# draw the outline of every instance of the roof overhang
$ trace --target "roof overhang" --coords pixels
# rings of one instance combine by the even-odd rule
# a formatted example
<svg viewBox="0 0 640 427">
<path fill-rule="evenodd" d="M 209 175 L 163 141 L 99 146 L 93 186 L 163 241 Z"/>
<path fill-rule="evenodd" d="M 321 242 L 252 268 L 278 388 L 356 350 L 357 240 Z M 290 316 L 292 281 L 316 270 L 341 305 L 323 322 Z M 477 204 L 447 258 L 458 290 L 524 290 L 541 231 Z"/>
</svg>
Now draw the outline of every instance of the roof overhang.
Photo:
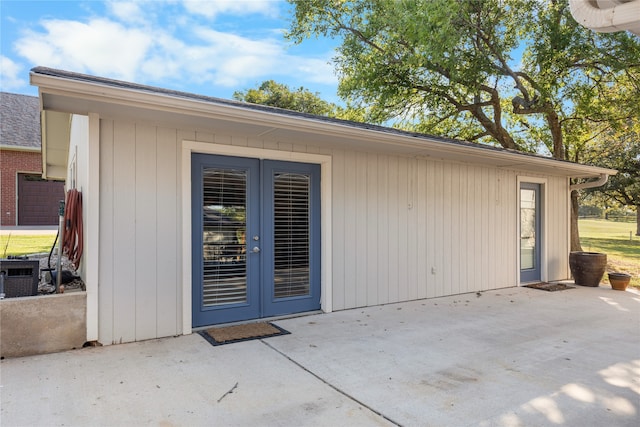
<svg viewBox="0 0 640 427">
<path fill-rule="evenodd" d="M 596 32 L 610 32 L 627 31 L 640 36 L 640 0 L 569 0 L 571 14 L 578 23 Z"/>
<path fill-rule="evenodd" d="M 163 90 L 137 85 L 100 79 L 70 73 L 70 77 L 45 68 L 42 74 L 37 67 L 31 73 L 31 84 L 39 87 L 43 122 L 43 156 L 47 155 L 47 175 L 59 177 L 63 167 L 66 172 L 69 142 L 70 118 L 72 114 L 88 115 L 95 112 L 103 118 L 139 119 L 165 126 L 175 126 L 222 134 L 238 135 L 250 139 L 268 139 L 292 145 L 307 145 L 331 149 L 353 149 L 397 154 L 419 158 L 437 159 L 574 178 L 597 178 L 604 174 L 615 175 L 615 170 L 585 165 L 481 145 L 420 134 L 404 132 L 393 129 L 295 113 L 272 108 L 265 108 L 242 103 Z"/>
</svg>

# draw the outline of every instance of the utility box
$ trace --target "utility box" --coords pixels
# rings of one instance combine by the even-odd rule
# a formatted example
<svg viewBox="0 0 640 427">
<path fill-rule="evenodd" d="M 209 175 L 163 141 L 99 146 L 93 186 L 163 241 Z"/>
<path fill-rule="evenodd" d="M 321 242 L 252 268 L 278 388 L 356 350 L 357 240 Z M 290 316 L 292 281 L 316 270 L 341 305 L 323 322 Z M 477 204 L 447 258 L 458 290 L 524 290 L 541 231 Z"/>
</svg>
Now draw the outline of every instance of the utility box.
<svg viewBox="0 0 640 427">
<path fill-rule="evenodd" d="M 34 296 L 38 294 L 39 274 L 39 261 L 35 260 L 26 260 L 0 259 L 0 285 L 3 285 L 4 290 L 0 292 L 4 292 L 6 298 L 30 296 Z"/>
</svg>

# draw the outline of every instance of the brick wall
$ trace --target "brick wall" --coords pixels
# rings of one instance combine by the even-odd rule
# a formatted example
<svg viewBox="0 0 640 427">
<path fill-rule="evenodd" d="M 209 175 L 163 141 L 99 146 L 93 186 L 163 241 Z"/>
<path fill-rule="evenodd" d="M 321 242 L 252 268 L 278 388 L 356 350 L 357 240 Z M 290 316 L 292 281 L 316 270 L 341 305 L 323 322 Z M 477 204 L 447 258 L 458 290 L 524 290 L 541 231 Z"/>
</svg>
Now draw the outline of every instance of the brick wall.
<svg viewBox="0 0 640 427">
<path fill-rule="evenodd" d="M 42 158 L 40 152 L 0 150 L 0 206 L 1 226 L 13 226 L 17 225 L 16 193 L 17 189 L 17 174 L 25 172 L 36 174 L 42 174 Z"/>
</svg>

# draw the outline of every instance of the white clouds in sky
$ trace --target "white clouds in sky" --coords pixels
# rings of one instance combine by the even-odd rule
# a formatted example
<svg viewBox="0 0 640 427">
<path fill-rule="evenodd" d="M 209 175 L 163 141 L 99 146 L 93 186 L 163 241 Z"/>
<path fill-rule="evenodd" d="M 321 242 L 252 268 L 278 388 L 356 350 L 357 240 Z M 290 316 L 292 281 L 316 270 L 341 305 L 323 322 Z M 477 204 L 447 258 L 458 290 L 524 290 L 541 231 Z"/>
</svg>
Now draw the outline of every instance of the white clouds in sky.
<svg viewBox="0 0 640 427">
<path fill-rule="evenodd" d="M 140 6 L 141 4 L 136 2 L 130 1 L 112 1 L 105 4 L 110 11 L 114 16 L 114 17 L 124 22 L 136 23 L 137 22 L 145 22 L 145 15 L 143 11 Z"/>
<path fill-rule="evenodd" d="M 278 12 L 277 2 L 272 0 L 217 0 L 213 1 L 209 0 L 185 0 L 184 5 L 187 10 L 194 14 L 199 14 L 210 18 L 214 18 L 218 15 L 224 13 L 236 15 L 245 15 L 251 13 L 257 13 L 269 16 L 276 16 Z"/>
<path fill-rule="evenodd" d="M 153 37 L 144 31 L 133 28 L 128 28 L 118 23 L 105 19 L 94 19 L 84 23 L 75 21 L 57 20 L 44 21 L 41 25 L 45 28 L 45 33 L 28 32 L 16 43 L 16 50 L 20 55 L 35 64 L 45 64 L 50 67 L 68 69 L 81 72 L 96 72 L 116 78 L 128 80 L 136 78 L 138 67 L 144 62 L 146 55 L 153 43 Z"/>
<path fill-rule="evenodd" d="M 28 84 L 25 78 L 21 77 L 23 74 L 23 67 L 4 55 L 0 55 L 1 84 L 0 90 L 5 91 L 10 91 L 24 86 Z"/>
<path fill-rule="evenodd" d="M 235 1 L 212 1 L 156 2 L 106 2 L 107 16 L 78 19 L 42 19 L 37 29 L 26 29 L 14 43 L 14 50 L 32 66 L 39 65 L 142 83 L 189 90 L 193 85 L 216 86 L 240 90 L 266 79 L 282 80 L 293 79 L 303 85 L 307 82 L 335 86 L 336 81 L 330 61 L 333 52 L 299 56 L 287 53 L 287 42 L 269 27 L 259 36 L 255 28 L 246 28 L 252 35 L 240 32 L 245 26 L 241 16 L 261 15 L 266 18 L 277 16 L 282 3 L 269 0 Z M 12 61 L 3 58 L 2 69 L 3 87 L 11 79 Z M 234 20 L 218 24 L 222 14 L 235 16 Z M 175 16 L 161 16 L 166 6 Z M 230 32 L 225 30 L 235 26 L 241 30 Z"/>
</svg>

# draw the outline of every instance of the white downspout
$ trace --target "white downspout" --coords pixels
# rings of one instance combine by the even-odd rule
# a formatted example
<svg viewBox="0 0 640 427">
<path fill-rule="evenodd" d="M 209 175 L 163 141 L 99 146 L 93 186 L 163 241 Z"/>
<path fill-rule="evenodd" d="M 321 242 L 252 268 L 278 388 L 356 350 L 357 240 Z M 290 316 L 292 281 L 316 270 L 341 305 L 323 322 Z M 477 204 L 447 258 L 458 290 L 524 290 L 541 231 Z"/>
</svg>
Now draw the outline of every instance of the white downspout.
<svg viewBox="0 0 640 427">
<path fill-rule="evenodd" d="M 570 11 L 575 20 L 580 24 L 596 32 L 614 32 L 627 30 L 635 34 L 640 35 L 640 0 L 569 0 Z"/>
<path fill-rule="evenodd" d="M 597 180 L 593 181 L 585 182 L 583 183 L 570 185 L 570 191 L 578 190 L 583 189 L 599 187 L 605 184 L 608 180 L 609 175 L 602 173 L 604 174 L 600 174 L 600 176 Z"/>
</svg>

